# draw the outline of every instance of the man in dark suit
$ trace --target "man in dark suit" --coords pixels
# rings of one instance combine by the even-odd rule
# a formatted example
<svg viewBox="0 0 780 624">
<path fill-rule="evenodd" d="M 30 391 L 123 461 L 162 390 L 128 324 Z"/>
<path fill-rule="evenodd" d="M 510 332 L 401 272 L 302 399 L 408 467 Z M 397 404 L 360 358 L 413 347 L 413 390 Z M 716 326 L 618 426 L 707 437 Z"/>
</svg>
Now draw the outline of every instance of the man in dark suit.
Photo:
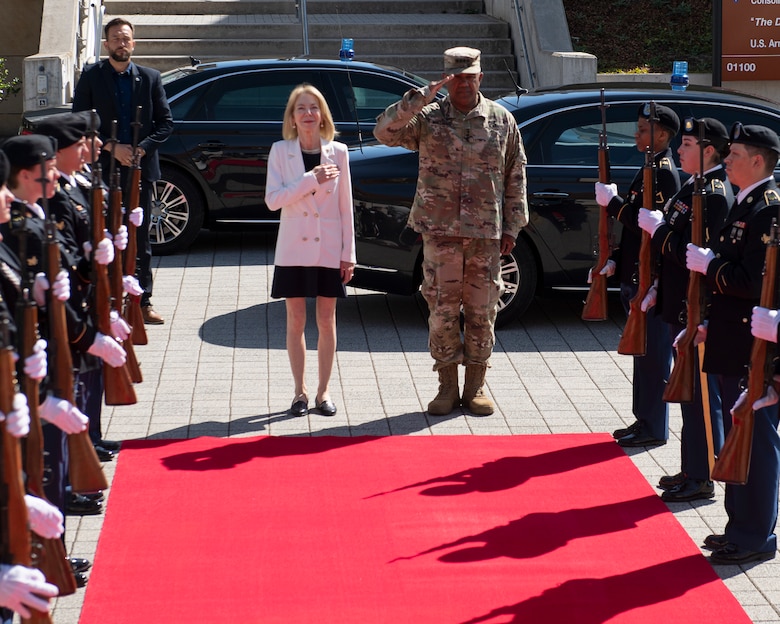
<svg viewBox="0 0 780 624">
<path fill-rule="evenodd" d="M 103 44 L 109 57 L 84 70 L 76 86 L 73 101 L 73 112 L 95 109 L 100 117 L 100 137 L 104 144 L 101 161 L 104 178 L 109 184 L 110 159 L 114 157 L 121 168 L 122 181 L 129 181 L 129 168 L 133 163 L 133 125 L 137 108 L 141 106 L 140 125 L 138 132 L 138 148 L 142 157 L 140 163 L 142 171 L 140 204 L 144 212 L 144 223 L 136 229 L 138 256 L 138 279 L 144 292 L 140 300 L 145 324 L 161 324 L 165 321 L 152 307 L 151 243 L 149 237 L 149 224 L 153 185 L 161 176 L 157 150 L 173 131 L 173 121 L 162 84 L 160 71 L 135 65 L 131 60 L 135 46 L 133 25 L 123 18 L 114 18 L 104 26 L 105 40 Z M 116 123 L 116 143 L 110 142 L 114 120 Z M 125 182 L 124 187 L 125 201 L 130 187 Z M 137 206 L 126 206 L 129 212 Z"/>
</svg>

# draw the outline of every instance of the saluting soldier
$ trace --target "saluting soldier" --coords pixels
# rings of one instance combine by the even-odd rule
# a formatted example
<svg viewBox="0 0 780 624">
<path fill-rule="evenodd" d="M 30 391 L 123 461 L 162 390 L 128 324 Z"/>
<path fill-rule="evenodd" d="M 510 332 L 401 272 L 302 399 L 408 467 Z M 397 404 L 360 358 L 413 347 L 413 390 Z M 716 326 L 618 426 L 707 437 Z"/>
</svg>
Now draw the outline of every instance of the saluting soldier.
<svg viewBox="0 0 780 624">
<path fill-rule="evenodd" d="M 689 272 L 686 266 L 686 246 L 691 240 L 691 222 L 696 173 L 702 175 L 705 196 L 703 200 L 703 224 L 697 222 L 693 227 L 704 227 L 705 245 L 711 235 L 720 231 L 735 198 L 721 160 L 728 152 L 728 131 L 720 121 L 710 118 L 688 118 L 683 123 L 681 144 L 677 151 L 682 171 L 691 174 L 678 193 L 664 206 L 664 211 L 640 209 L 638 220 L 640 227 L 652 236 L 653 249 L 659 256 L 658 295 L 656 309 L 670 329 L 672 339 L 685 330 L 686 304 Z M 660 478 L 659 487 L 665 490 L 661 498 L 668 502 L 679 502 L 714 497 L 714 486 L 710 478 L 710 453 L 718 453 L 724 441 L 723 424 L 719 393 L 711 387 L 715 381 L 707 385 L 709 411 L 704 412 L 699 375 L 694 375 L 692 402 L 681 404 L 683 423 L 681 434 L 681 472 Z M 709 442 L 704 418 L 711 421 Z M 700 130 L 703 130 L 703 144 L 699 144 Z M 703 162 L 703 172 L 699 171 Z"/>
<path fill-rule="evenodd" d="M 777 219 L 780 208 L 780 194 L 772 173 L 780 156 L 780 140 L 772 129 L 761 126 L 736 123 L 730 132 L 730 151 L 725 161 L 728 176 L 733 185 L 739 188 L 736 201 L 720 231 L 705 249 L 689 243 L 685 261 L 689 269 L 703 274 L 712 293 L 706 329 L 704 371 L 717 376 L 724 414 L 724 428 L 727 435 L 731 425 L 729 410 L 740 396 L 740 381 L 750 360 L 752 341 L 750 321 L 753 307 L 760 303 L 763 268 L 772 220 Z M 712 549 L 711 562 L 717 564 L 740 564 L 775 558 L 777 546 L 775 531 L 777 513 L 780 466 L 780 438 L 777 431 L 778 411 L 776 403 L 771 405 L 757 404 L 748 482 L 744 485 L 726 485 L 725 506 L 728 518 L 724 533 L 709 535 L 704 542 L 705 547 Z"/>
<path fill-rule="evenodd" d="M 613 435 L 622 447 L 642 447 L 664 445 L 668 438 L 668 406 L 662 398 L 671 367 L 672 351 L 668 328 L 661 316 L 652 311 L 647 313 L 647 347 L 645 356 L 634 356 L 632 411 L 637 419 L 629 427 L 616 430 Z M 600 273 L 609 276 L 619 270 L 621 299 L 627 315 L 630 308 L 630 302 L 638 291 L 637 271 L 642 231 L 638 224 L 638 213 L 644 202 L 644 169 L 640 169 L 630 185 L 625 199 L 619 195 L 616 184 L 595 183 L 596 201 L 606 208 L 609 215 L 620 221 L 623 226 L 619 246 Z M 643 153 L 650 148 L 656 168 L 654 205 L 659 211 L 680 188 L 679 176 L 670 145 L 680 128 L 679 116 L 670 108 L 662 105 L 654 106 L 657 119 L 651 128 L 651 104 L 647 103 L 639 107 L 635 141 L 637 150 Z M 646 311 L 655 305 L 656 287 L 652 286 L 641 304 L 642 310 Z"/>
</svg>

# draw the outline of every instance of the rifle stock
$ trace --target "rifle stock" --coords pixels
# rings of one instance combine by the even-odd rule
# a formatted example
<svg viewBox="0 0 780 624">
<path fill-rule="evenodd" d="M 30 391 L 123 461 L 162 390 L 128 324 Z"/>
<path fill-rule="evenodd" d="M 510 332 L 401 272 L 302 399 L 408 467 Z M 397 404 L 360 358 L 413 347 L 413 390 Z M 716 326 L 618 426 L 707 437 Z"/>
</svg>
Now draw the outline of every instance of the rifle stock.
<svg viewBox="0 0 780 624">
<path fill-rule="evenodd" d="M 638 290 L 630 302 L 629 313 L 618 347 L 618 353 L 626 355 L 645 356 L 647 349 L 647 316 L 646 311 L 642 311 L 641 305 L 651 286 L 651 237 L 644 229 L 642 233 L 638 261 L 639 279 Z M 654 164 L 650 148 L 648 148 L 644 170 L 643 203 L 645 208 L 653 211 L 654 193 Z"/>
<path fill-rule="evenodd" d="M 712 479 L 732 484 L 742 485 L 747 483 L 752 450 L 753 431 L 755 415 L 752 407 L 753 403 L 764 395 L 773 378 L 775 349 L 770 347 L 768 342 L 754 337 L 752 346 L 748 373 L 747 394 L 743 401 L 735 407 L 732 413 L 732 425 L 712 471 Z M 769 240 L 767 244 L 760 302 L 760 307 L 777 308 L 776 290 L 777 286 L 778 238 L 777 220 L 773 220 Z"/>
<path fill-rule="evenodd" d="M 675 362 L 663 395 L 663 401 L 675 403 L 689 403 L 694 400 L 697 369 L 696 347 L 694 343 L 704 308 L 704 297 L 702 275 L 694 271 L 689 271 L 687 288 L 686 313 L 686 333 L 678 342 Z M 701 248 L 704 244 L 704 175 L 700 172 L 696 178 L 696 187 L 692 203 L 691 226 L 691 242 Z M 703 145 L 701 137 L 699 144 Z"/>
<path fill-rule="evenodd" d="M 103 370 L 106 405 L 128 405 L 135 404 L 137 400 L 130 376 L 126 366 L 122 366 L 115 368 L 103 362 Z M 110 320 L 110 289 L 107 268 L 96 261 L 93 254 L 92 264 L 93 280 L 95 291 L 95 313 L 97 330 L 107 336 L 111 337 Z M 102 240 L 105 227 L 105 221 L 103 209 L 103 191 L 100 185 L 100 166 L 96 164 L 93 168 L 93 184 L 91 200 L 92 232 L 93 245 Z"/>
<path fill-rule="evenodd" d="M 598 259 L 596 267 L 591 273 L 591 285 L 582 311 L 581 318 L 587 321 L 597 321 L 606 320 L 608 316 L 607 289 L 607 277 L 599 273 L 609 260 L 610 250 L 610 238 L 609 217 L 605 206 L 599 206 L 598 252 Z M 601 89 L 601 99 L 602 129 L 599 135 L 598 161 L 599 165 L 599 183 L 609 184 L 611 180 L 610 172 L 609 153 L 606 128 L 606 108 L 604 96 L 604 89 Z"/>
</svg>

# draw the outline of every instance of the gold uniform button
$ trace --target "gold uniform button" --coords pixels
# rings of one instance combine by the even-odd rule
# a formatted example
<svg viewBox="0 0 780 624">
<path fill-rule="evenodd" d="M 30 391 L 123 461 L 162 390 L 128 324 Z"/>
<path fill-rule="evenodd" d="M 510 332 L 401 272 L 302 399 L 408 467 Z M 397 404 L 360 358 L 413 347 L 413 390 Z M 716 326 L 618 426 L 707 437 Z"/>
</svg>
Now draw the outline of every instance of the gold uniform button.
<svg viewBox="0 0 780 624">
<path fill-rule="evenodd" d="M 317 236 L 314 240 L 316 241 L 314 242 L 319 242 L 320 240 L 319 236 L 318 238 Z"/>
<path fill-rule="evenodd" d="M 308 212 L 304 212 L 303 215 L 304 216 L 308 216 Z"/>
<path fill-rule="evenodd" d="M 307 237 L 302 237 L 302 239 L 305 243 L 308 239 Z"/>
</svg>

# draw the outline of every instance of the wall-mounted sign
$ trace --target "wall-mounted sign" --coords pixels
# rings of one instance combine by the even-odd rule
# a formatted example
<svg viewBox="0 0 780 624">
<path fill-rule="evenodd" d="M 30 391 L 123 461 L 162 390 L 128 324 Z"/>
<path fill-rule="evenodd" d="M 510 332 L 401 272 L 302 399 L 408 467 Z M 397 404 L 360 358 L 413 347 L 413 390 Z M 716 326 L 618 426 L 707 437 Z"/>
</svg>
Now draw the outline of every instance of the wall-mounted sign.
<svg viewBox="0 0 780 624">
<path fill-rule="evenodd" d="M 721 30 L 721 79 L 725 81 L 780 80 L 780 0 L 721 0 L 722 9 Z"/>
</svg>

